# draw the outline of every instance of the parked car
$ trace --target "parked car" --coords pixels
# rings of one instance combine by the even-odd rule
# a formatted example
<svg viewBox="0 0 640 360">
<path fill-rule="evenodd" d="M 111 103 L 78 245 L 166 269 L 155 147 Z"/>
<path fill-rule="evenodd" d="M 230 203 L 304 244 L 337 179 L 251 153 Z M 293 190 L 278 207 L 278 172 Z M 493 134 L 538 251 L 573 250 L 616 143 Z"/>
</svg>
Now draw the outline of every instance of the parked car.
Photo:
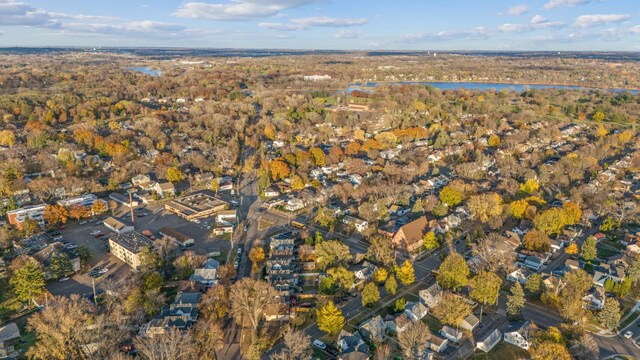
<svg viewBox="0 0 640 360">
<path fill-rule="evenodd" d="M 102 232 L 99 230 L 94 230 L 92 231 L 88 234 L 93 235 L 94 235 L 94 236 L 99 234 Z"/>
<path fill-rule="evenodd" d="M 314 347 L 318 348 L 323 350 L 327 348 L 326 344 L 325 343 L 321 341 L 316 339 L 317 340 L 314 340 L 312 344 L 313 344 Z"/>
<path fill-rule="evenodd" d="M 624 337 L 628 339 L 632 338 L 634 334 L 633 333 L 632 331 L 627 331 L 624 335 Z"/>
<path fill-rule="evenodd" d="M 106 234 L 100 233 L 96 235 L 95 238 L 99 238 L 104 236 Z"/>
</svg>

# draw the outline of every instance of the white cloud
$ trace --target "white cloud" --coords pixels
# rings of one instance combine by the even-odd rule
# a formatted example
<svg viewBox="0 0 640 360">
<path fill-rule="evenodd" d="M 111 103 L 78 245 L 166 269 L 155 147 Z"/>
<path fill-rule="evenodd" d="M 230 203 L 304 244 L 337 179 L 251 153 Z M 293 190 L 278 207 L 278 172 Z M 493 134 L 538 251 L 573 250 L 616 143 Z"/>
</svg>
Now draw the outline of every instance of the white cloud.
<svg viewBox="0 0 640 360">
<path fill-rule="evenodd" d="M 459 31 L 441 31 L 437 33 L 417 33 L 402 35 L 397 40 L 401 42 L 412 43 L 428 41 L 441 41 L 461 39 L 480 39 L 487 38 L 494 33 L 492 30 L 485 27 L 478 27 L 469 30 Z"/>
<path fill-rule="evenodd" d="M 50 12 L 40 8 L 36 8 L 28 4 L 11 0 L 5 1 L 0 0 L 0 26 L 25 26 L 48 27 L 59 27 L 61 24 L 61 19 L 89 20 L 113 20 L 117 17 L 99 16 L 80 14 L 71 14 L 56 12 Z"/>
<path fill-rule="evenodd" d="M 246 21 L 270 17 L 277 15 L 282 11 L 324 1 L 325 0 L 231 0 L 225 3 L 186 2 L 181 6 L 171 15 L 182 18 L 203 19 L 225 21 Z"/>
<path fill-rule="evenodd" d="M 313 27 L 347 27 L 358 26 L 366 24 L 369 20 L 362 18 L 343 18 L 321 17 L 309 17 L 305 18 L 298 18 L 292 19 L 290 23 L 282 23 L 278 22 L 274 23 L 270 22 L 263 22 L 258 24 L 258 26 L 266 29 L 280 31 L 301 31 Z"/>
<path fill-rule="evenodd" d="M 633 27 L 629 30 L 633 33 L 640 34 L 640 25 L 638 25 Z"/>
<path fill-rule="evenodd" d="M 511 7 L 506 12 L 507 16 L 508 15 L 514 16 L 521 15 L 527 12 L 528 10 L 528 6 L 523 4 L 522 4 Z"/>
<path fill-rule="evenodd" d="M 163 39 L 174 39 L 202 37 L 221 34 L 222 30 L 212 30 L 190 29 L 182 25 L 171 23 L 152 21 L 135 21 L 122 24 L 77 23 L 62 24 L 61 28 L 60 35 L 67 35 L 76 36 L 81 35 L 85 36 L 90 35 L 124 37 L 130 38 L 135 37 Z"/>
<path fill-rule="evenodd" d="M 583 5 L 588 3 L 592 1 L 590 0 L 550 0 L 550 1 L 546 3 L 543 7 L 548 10 L 553 9 L 559 7 L 570 7 L 579 5 Z"/>
<path fill-rule="evenodd" d="M 566 24 L 563 22 L 552 22 L 545 18 L 540 15 L 536 15 L 532 17 L 529 23 L 523 24 L 514 24 L 510 23 L 504 24 L 498 27 L 498 31 L 506 33 L 519 32 L 524 32 L 557 27 L 561 27 Z"/>
<path fill-rule="evenodd" d="M 364 33 L 362 31 L 346 30 L 339 30 L 335 35 L 336 38 L 345 39 L 357 38 L 358 37 Z"/>
<path fill-rule="evenodd" d="M 599 25 L 610 23 L 617 23 L 628 20 L 632 17 L 627 14 L 596 14 L 592 15 L 583 15 L 578 17 L 573 25 L 579 28 L 586 28 L 594 26 Z"/>
</svg>

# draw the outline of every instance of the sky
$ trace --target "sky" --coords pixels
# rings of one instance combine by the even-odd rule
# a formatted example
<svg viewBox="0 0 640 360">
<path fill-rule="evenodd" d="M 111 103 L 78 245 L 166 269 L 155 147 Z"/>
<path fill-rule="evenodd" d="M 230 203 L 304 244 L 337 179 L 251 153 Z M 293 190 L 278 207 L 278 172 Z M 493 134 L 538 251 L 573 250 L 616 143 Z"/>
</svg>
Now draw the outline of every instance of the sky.
<svg viewBox="0 0 640 360">
<path fill-rule="evenodd" d="M 161 0 L 0 0 L 0 47 L 19 46 L 146 47 L 251 48 L 290 49 L 380 50 L 541 50 L 564 51 L 640 51 L 640 0 L 209 0 L 187 1 Z"/>
</svg>

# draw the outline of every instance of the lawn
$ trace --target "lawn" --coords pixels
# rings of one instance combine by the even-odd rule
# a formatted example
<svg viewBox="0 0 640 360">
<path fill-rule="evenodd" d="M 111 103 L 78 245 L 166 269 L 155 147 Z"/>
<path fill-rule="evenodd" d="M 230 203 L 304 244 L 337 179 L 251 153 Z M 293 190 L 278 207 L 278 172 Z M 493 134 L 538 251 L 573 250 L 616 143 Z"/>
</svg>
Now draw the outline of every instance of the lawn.
<svg viewBox="0 0 640 360">
<path fill-rule="evenodd" d="M 488 353 L 477 352 L 473 354 L 470 358 L 472 360 L 490 360 L 494 359 L 509 360 L 514 360 L 525 359 L 529 358 L 529 353 L 525 350 L 513 345 L 507 343 L 503 341 L 497 345 Z"/>
<path fill-rule="evenodd" d="M 427 314 L 428 315 L 423 318 L 423 322 L 425 322 L 433 333 L 438 333 L 442 326 L 441 322 L 435 317 L 433 315 Z"/>
</svg>

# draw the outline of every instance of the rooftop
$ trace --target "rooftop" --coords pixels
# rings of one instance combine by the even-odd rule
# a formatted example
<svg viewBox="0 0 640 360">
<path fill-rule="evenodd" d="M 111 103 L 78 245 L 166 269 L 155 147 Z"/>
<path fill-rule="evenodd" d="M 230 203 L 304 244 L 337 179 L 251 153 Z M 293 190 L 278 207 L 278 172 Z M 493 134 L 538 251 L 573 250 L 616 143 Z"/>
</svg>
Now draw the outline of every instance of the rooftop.
<svg viewBox="0 0 640 360">
<path fill-rule="evenodd" d="M 110 240 L 122 246 L 128 250 L 136 254 L 142 251 L 142 249 L 148 246 L 153 246 L 153 242 L 152 240 L 137 232 L 128 233 L 117 235 L 110 237 Z"/>
</svg>

